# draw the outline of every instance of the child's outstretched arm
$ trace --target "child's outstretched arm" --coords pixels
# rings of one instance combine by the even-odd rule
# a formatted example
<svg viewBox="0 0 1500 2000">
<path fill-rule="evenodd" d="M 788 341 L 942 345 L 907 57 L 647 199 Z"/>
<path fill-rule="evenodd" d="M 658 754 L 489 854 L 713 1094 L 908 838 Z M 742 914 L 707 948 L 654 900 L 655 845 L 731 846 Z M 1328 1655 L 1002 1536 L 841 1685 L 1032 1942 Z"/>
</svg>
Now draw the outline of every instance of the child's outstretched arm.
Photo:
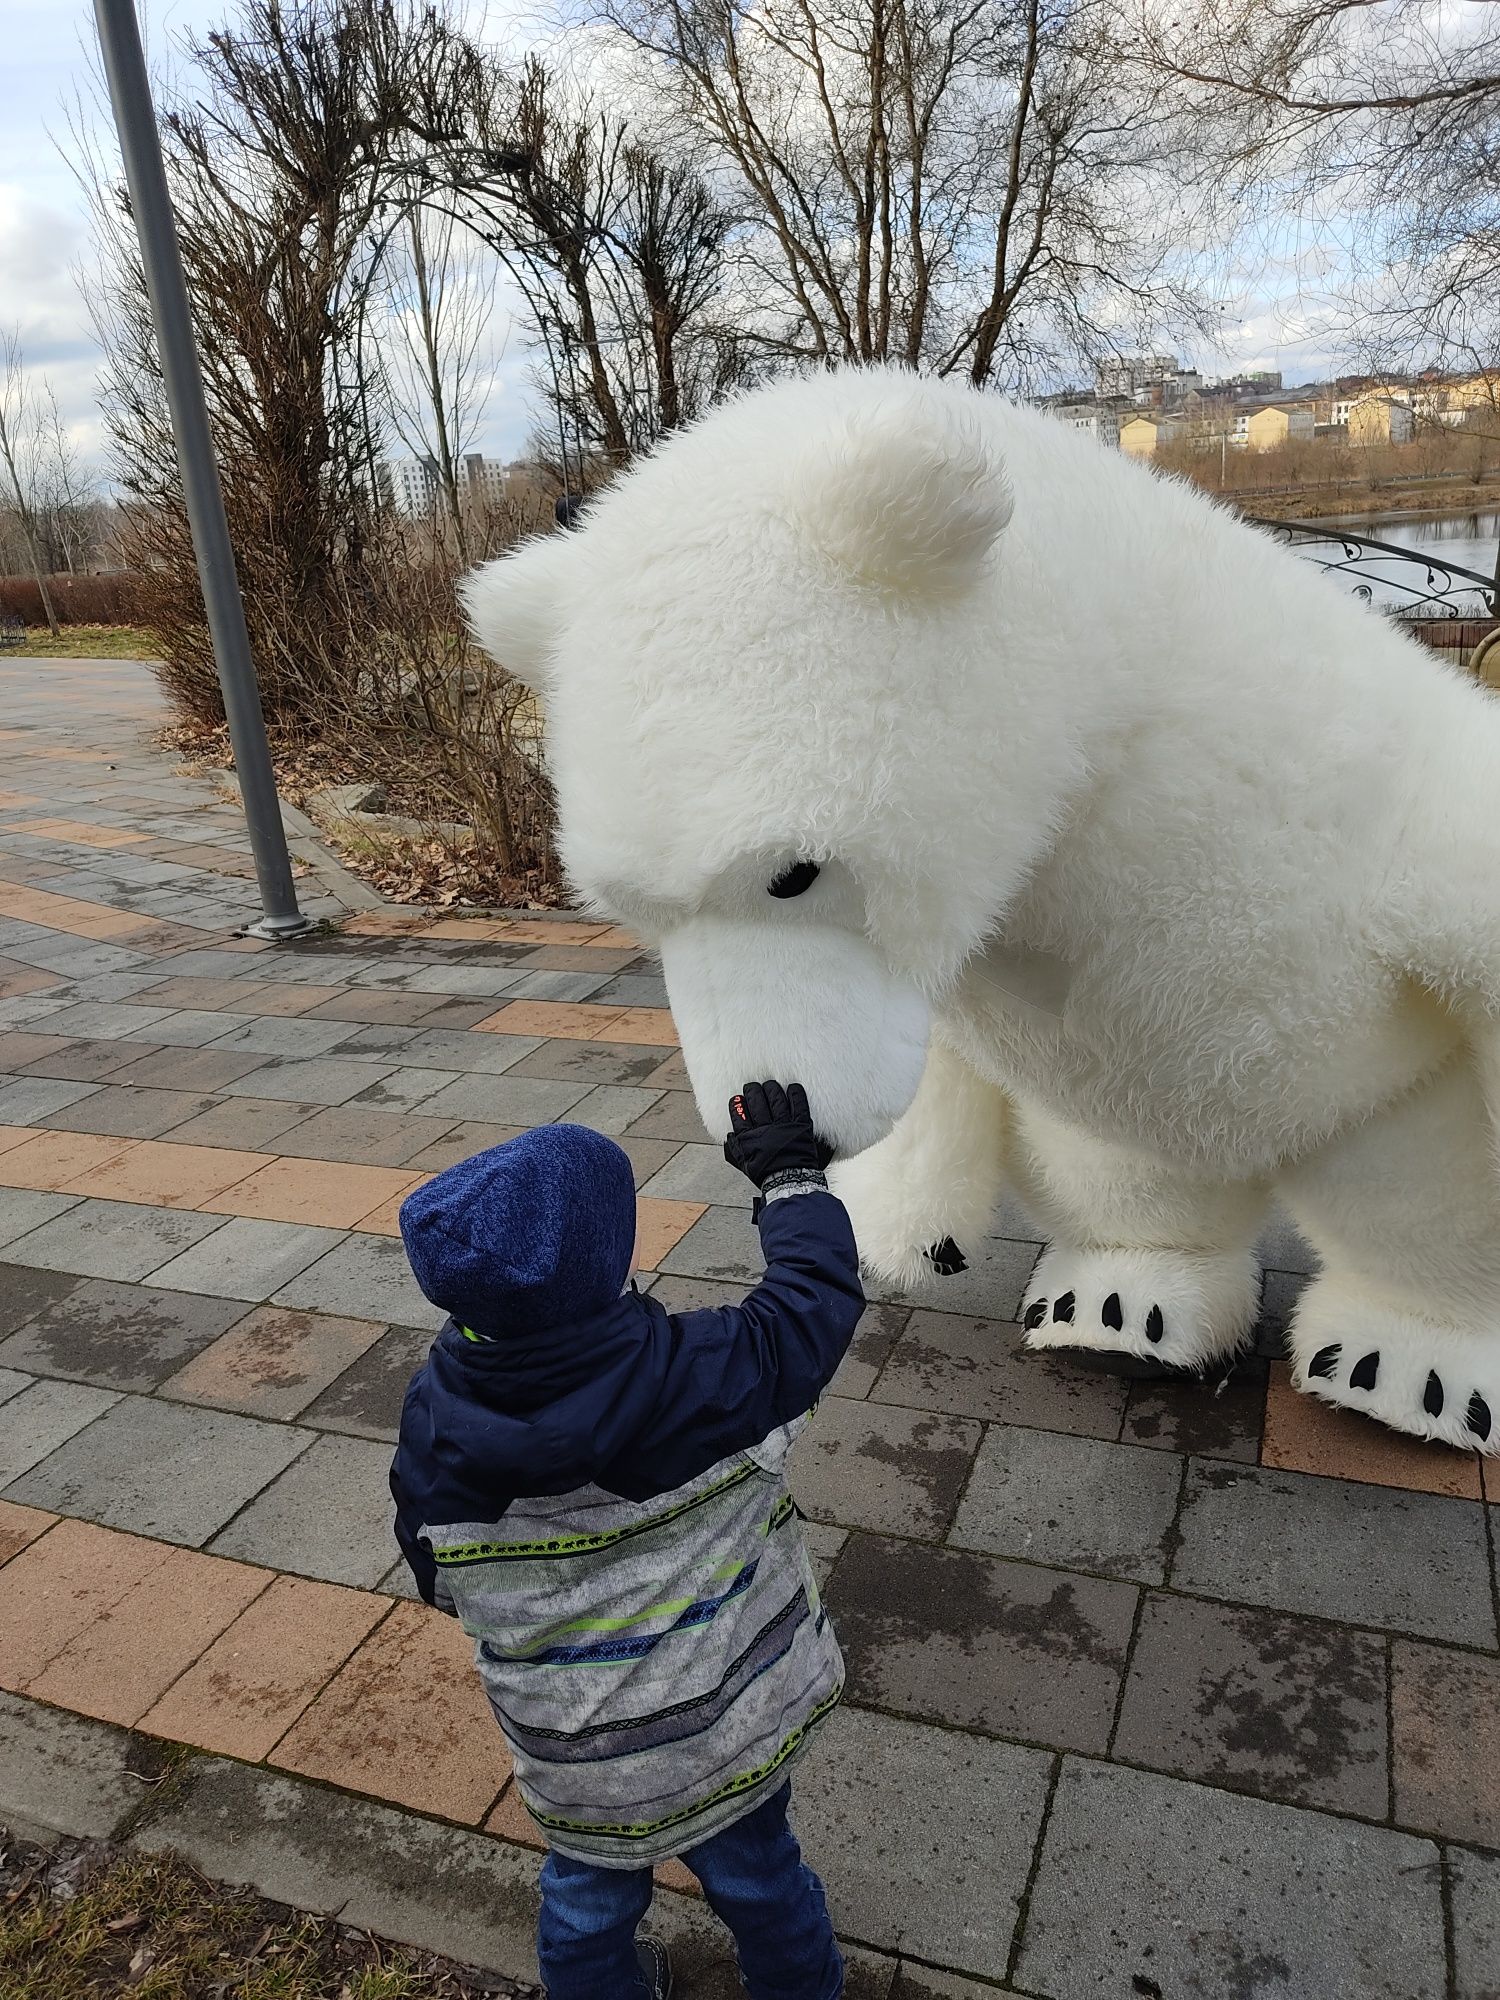
<svg viewBox="0 0 1500 2000">
<path fill-rule="evenodd" d="M 740 1304 L 670 1316 L 670 1353 L 651 1422 L 631 1451 L 657 1492 L 683 1482 L 737 1450 L 747 1449 L 812 1408 L 842 1361 L 865 1305 L 852 1229 L 842 1203 L 826 1190 L 822 1169 L 828 1153 L 816 1136 L 803 1091 L 771 1083 L 749 1086 L 733 1101 L 726 1155 L 761 1190 L 755 1213 L 767 1266 L 764 1279 Z"/>
</svg>

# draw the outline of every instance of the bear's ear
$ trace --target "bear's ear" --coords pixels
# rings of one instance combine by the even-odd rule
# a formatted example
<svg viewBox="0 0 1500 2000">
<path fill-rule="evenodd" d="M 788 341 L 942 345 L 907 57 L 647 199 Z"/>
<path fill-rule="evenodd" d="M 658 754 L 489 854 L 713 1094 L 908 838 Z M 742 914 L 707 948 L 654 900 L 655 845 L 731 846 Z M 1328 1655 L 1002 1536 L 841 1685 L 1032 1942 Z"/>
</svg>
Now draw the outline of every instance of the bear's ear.
<svg viewBox="0 0 1500 2000">
<path fill-rule="evenodd" d="M 974 581 L 1012 512 L 1011 495 L 998 453 L 988 446 L 979 424 L 946 401 L 919 390 L 851 413 L 837 434 L 821 440 L 804 456 L 796 506 L 808 536 L 836 563 L 860 581 L 897 597 L 958 595 Z"/>
<path fill-rule="evenodd" d="M 554 650 L 572 587 L 568 580 L 578 561 L 576 541 L 564 533 L 536 537 L 506 556 L 473 570 L 459 584 L 459 597 L 476 640 L 502 667 L 540 693 L 545 693 L 554 680 Z"/>
</svg>

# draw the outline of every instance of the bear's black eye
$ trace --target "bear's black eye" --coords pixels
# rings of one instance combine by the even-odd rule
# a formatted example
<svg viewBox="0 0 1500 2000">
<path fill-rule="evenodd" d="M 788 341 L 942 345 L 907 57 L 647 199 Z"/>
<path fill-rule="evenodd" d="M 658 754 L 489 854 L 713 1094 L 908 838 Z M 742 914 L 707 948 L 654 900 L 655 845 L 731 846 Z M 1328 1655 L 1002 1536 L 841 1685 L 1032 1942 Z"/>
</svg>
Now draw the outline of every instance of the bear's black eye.
<svg viewBox="0 0 1500 2000">
<path fill-rule="evenodd" d="M 818 877 L 820 871 L 817 864 L 805 860 L 796 863 L 775 878 L 768 886 L 768 894 L 779 899 L 789 899 L 802 896 Z"/>
</svg>

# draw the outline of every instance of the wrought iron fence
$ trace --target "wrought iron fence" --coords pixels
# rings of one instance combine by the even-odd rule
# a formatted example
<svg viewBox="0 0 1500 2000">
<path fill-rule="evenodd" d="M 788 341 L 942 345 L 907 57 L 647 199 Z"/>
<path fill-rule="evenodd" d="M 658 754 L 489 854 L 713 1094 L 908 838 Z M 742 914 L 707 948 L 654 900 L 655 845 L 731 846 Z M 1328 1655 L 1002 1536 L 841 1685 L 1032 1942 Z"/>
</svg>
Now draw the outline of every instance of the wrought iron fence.
<svg viewBox="0 0 1500 2000">
<path fill-rule="evenodd" d="M 1246 516 L 1248 524 L 1269 532 L 1329 572 L 1351 579 L 1353 594 L 1374 605 L 1380 592 L 1380 607 L 1403 620 L 1427 623 L 1445 618 L 1469 620 L 1500 614 L 1495 578 L 1414 549 L 1353 532 L 1335 523 L 1263 519 Z"/>
</svg>

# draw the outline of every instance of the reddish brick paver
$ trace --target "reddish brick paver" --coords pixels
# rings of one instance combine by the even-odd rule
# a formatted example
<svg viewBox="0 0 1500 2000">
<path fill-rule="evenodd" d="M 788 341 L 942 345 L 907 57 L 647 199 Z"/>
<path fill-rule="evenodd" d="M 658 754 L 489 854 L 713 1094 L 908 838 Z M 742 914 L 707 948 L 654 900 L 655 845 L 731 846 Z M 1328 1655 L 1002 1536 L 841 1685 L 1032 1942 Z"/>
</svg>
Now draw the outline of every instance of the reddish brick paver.
<svg viewBox="0 0 1500 2000">
<path fill-rule="evenodd" d="M 269 1155 L 218 1148 L 176 1144 L 166 1141 L 139 1141 L 115 1158 L 74 1175 L 60 1186 L 63 1192 L 169 1208 L 192 1209 L 209 1207 L 212 1199 L 271 1163 Z"/>
<path fill-rule="evenodd" d="M 273 1420 L 294 1418 L 386 1331 L 382 1322 L 308 1313 L 285 1307 L 264 1306 L 257 1308 L 162 1384 L 161 1395 Z"/>
<path fill-rule="evenodd" d="M 52 1526 L 58 1517 L 45 1511 L 0 1500 L 0 1566 L 7 1562 Z"/>
<path fill-rule="evenodd" d="M 145 1731 L 222 1754 L 254 1761 L 264 1759 L 317 1694 L 390 1608 L 387 1600 L 337 1585 L 278 1575 L 139 1720 Z"/>
<path fill-rule="evenodd" d="M 1481 1497 L 1480 1462 L 1477 1455 L 1400 1436 L 1294 1390 L 1285 1364 L 1272 1367 L 1265 1418 L 1262 1463 L 1279 1468 L 1468 1499 Z"/>
<path fill-rule="evenodd" d="M 288 1770 L 477 1826 L 509 1778 L 509 1760 L 473 1667 L 473 1645 L 456 1623 L 419 1605 L 402 1602 L 368 1638 L 282 1741 L 269 1761 Z"/>
<path fill-rule="evenodd" d="M 175 1553 L 169 1545 L 64 1518 L 15 1556 L 0 1573 L 0 1686 L 17 1692 L 26 1688 L 73 1639 L 92 1625 Z"/>
<path fill-rule="evenodd" d="M 29 1695 L 126 1727 L 134 1724 L 269 1584 L 267 1571 L 184 1549 L 173 1549 L 164 1560 L 71 1640 L 25 1688 Z"/>
<path fill-rule="evenodd" d="M 354 1165 L 288 1157 L 268 1159 L 262 1156 L 254 1171 L 221 1184 L 225 1190 L 191 1204 L 208 1212 L 337 1228 L 352 1228 L 373 1211 L 405 1193 L 419 1177 L 400 1169 Z"/>
</svg>

